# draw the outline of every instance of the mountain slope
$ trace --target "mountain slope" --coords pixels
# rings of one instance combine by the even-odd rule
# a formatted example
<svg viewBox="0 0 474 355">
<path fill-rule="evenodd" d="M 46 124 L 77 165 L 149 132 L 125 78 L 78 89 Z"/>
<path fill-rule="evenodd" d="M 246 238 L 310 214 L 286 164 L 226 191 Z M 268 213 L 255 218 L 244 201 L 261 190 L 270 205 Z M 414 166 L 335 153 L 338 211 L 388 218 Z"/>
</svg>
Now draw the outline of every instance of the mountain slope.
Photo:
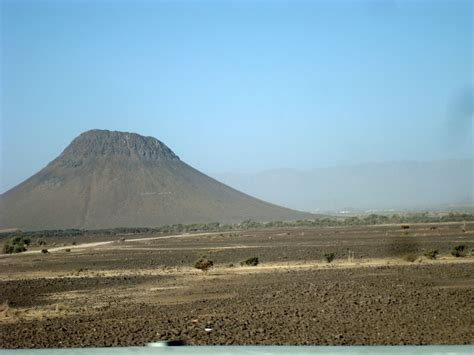
<svg viewBox="0 0 474 355">
<path fill-rule="evenodd" d="M 165 145 L 156 139 L 131 133 L 92 130 L 82 134 L 73 141 L 61 155 L 36 174 L 0 197 L 0 228 L 16 227 L 26 229 L 100 228 L 156 226 L 164 224 L 218 222 L 226 223 L 237 222 L 250 218 L 261 221 L 310 218 L 314 215 L 284 208 L 261 201 L 231 188 L 201 173 L 183 162 Z"/>
</svg>

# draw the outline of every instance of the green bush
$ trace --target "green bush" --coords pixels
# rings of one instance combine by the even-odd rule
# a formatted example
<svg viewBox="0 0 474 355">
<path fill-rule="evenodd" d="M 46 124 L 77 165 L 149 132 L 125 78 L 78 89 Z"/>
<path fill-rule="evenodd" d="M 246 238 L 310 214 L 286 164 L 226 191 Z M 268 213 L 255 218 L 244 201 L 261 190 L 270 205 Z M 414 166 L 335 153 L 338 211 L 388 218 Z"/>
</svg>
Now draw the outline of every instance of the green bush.
<svg viewBox="0 0 474 355">
<path fill-rule="evenodd" d="M 25 238 L 21 236 L 15 236 L 5 243 L 3 247 L 3 252 L 7 254 L 16 253 L 20 253 L 26 251 L 26 246 L 30 244 L 31 242 L 30 238 Z"/>
<path fill-rule="evenodd" d="M 12 243 L 13 245 L 22 243 L 22 239 L 24 239 L 20 236 L 17 236 L 13 237 L 10 241 L 11 245 Z"/>
<path fill-rule="evenodd" d="M 15 244 L 17 245 L 14 245 L 13 253 L 20 253 L 26 251 L 26 247 L 24 245 L 20 244 Z"/>
<path fill-rule="evenodd" d="M 194 264 L 194 268 L 202 270 L 203 272 L 207 272 L 214 264 L 212 260 L 209 259 L 205 256 L 201 256 Z"/>
<path fill-rule="evenodd" d="M 439 254 L 438 251 L 439 250 L 429 250 L 431 251 L 427 251 L 424 255 L 429 259 L 433 259 L 432 260 L 436 259 L 437 255 Z"/>
<path fill-rule="evenodd" d="M 456 246 L 452 249 L 451 254 L 456 257 L 464 257 L 466 254 L 466 249 L 467 249 L 465 245 L 460 245 Z"/>
<path fill-rule="evenodd" d="M 325 259 L 328 262 L 326 263 L 331 263 L 335 258 L 335 253 L 327 253 L 323 255 Z"/>
<path fill-rule="evenodd" d="M 259 263 L 259 261 L 258 257 L 251 257 L 245 260 L 240 262 L 240 265 L 243 266 L 257 266 Z"/>
</svg>

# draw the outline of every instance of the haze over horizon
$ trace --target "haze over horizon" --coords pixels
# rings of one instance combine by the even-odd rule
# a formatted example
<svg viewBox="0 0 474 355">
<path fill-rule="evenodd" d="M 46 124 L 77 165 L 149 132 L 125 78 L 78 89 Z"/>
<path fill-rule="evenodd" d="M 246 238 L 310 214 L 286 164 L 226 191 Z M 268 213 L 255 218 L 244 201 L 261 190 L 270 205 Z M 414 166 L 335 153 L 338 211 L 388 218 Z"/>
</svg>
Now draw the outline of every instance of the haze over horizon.
<svg viewBox="0 0 474 355">
<path fill-rule="evenodd" d="M 356 212 L 387 212 L 439 210 L 465 210 L 474 208 L 474 159 L 464 160 L 457 159 L 426 162 L 403 162 L 365 163 L 343 166 L 324 167 L 310 170 L 282 169 L 268 170 L 252 174 L 219 173 L 211 174 L 214 178 L 243 192 L 272 203 L 294 209 L 313 213 Z"/>
<path fill-rule="evenodd" d="M 368 162 L 439 161 L 473 158 L 472 107 L 473 84 L 472 61 L 472 3 L 468 1 L 382 1 L 341 2 L 318 1 L 234 1 L 223 4 L 216 1 L 184 2 L 34 1 L 1 0 L 0 194 L 8 190 L 35 173 L 52 160 L 79 134 L 93 128 L 133 132 L 157 138 L 169 146 L 186 162 L 208 175 L 225 173 L 254 174 L 273 169 L 315 170 L 322 167 L 355 165 Z"/>
</svg>

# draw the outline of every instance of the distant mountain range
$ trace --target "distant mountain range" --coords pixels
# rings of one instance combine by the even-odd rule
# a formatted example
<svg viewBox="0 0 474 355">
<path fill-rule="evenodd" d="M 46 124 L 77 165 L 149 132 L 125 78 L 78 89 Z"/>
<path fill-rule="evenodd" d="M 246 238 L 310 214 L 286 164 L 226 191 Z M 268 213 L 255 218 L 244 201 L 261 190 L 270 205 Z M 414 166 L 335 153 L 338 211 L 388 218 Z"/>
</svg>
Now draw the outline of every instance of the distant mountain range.
<svg viewBox="0 0 474 355">
<path fill-rule="evenodd" d="M 371 163 L 349 166 L 321 168 L 310 171 L 302 171 L 290 169 L 269 170 L 256 174 L 238 174 L 232 173 L 212 174 L 215 178 L 244 192 L 273 203 L 284 205 L 296 209 L 314 212 L 347 211 L 426 209 L 450 209 L 459 206 L 473 206 L 474 174 L 474 160 L 445 160 L 447 161 Z"/>
<path fill-rule="evenodd" d="M 233 189 L 201 173 L 180 160 L 174 152 L 156 138 L 130 133 L 101 130 L 92 130 L 79 135 L 58 157 L 37 173 L 22 183 L 0 196 L 0 228 L 19 228 L 27 230 L 76 228 L 94 229 L 120 227 L 151 227 L 166 224 L 185 224 L 215 222 L 234 223 L 249 219 L 260 221 L 287 220 L 314 218 L 314 215 L 284 208 L 257 199 Z"/>
</svg>

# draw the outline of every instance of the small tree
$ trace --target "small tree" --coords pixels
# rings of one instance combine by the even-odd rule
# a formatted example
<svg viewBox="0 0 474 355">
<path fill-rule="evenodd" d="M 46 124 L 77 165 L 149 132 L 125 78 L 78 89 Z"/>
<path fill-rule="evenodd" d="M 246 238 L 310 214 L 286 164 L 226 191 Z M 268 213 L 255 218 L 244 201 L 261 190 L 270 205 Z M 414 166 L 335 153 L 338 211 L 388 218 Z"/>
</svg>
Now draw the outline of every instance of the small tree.
<svg viewBox="0 0 474 355">
<path fill-rule="evenodd" d="M 18 244 L 23 243 L 22 238 L 21 236 L 16 236 L 14 237 L 10 240 L 11 244 Z"/>
<path fill-rule="evenodd" d="M 325 252 L 324 257 L 327 262 L 327 263 L 331 263 L 335 258 L 335 253 L 326 253 Z"/>
<path fill-rule="evenodd" d="M 24 238 L 20 236 L 15 236 L 4 244 L 3 248 L 3 252 L 8 254 L 15 253 L 20 253 L 26 251 L 26 246 L 30 244 L 31 240 L 28 238 Z"/>
<path fill-rule="evenodd" d="M 212 260 L 209 259 L 205 256 L 201 256 L 194 264 L 194 268 L 202 270 L 203 272 L 207 272 L 213 265 L 214 264 Z"/>
</svg>

